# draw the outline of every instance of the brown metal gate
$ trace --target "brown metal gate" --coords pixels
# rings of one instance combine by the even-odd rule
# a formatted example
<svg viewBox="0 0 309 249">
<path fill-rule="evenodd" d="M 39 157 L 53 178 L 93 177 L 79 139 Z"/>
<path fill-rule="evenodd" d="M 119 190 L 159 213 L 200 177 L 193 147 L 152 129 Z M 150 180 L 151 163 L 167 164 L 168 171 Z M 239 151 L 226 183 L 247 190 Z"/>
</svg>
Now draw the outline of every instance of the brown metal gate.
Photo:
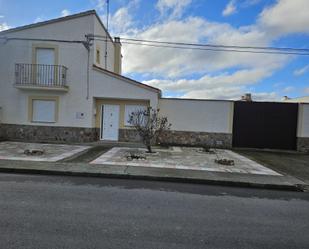
<svg viewBox="0 0 309 249">
<path fill-rule="evenodd" d="M 296 150 L 298 108 L 298 104 L 292 103 L 262 102 L 247 102 L 239 101 L 234 104 L 233 136 L 233 147 L 254 148 L 282 149 L 289 150 Z"/>
</svg>

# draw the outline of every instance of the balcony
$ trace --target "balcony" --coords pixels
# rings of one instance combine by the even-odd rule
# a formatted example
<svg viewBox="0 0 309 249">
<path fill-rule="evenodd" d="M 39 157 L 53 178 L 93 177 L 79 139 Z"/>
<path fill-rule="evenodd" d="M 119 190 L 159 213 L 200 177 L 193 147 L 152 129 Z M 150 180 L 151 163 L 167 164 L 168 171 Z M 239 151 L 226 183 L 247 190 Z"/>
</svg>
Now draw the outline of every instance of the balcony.
<svg viewBox="0 0 309 249">
<path fill-rule="evenodd" d="M 45 90 L 68 91 L 68 86 L 66 85 L 67 75 L 67 69 L 65 66 L 55 65 L 31 64 L 23 64 L 17 63 L 19 64 L 15 64 L 15 87 L 21 89 Z"/>
</svg>

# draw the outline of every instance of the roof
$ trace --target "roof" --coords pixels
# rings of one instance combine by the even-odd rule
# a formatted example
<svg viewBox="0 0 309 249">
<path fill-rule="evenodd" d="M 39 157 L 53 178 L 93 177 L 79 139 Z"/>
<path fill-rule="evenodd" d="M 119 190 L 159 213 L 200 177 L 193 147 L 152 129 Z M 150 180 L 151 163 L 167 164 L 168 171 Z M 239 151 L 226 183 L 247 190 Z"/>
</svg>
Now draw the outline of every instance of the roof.
<svg viewBox="0 0 309 249">
<path fill-rule="evenodd" d="M 63 17 L 52 19 L 45 21 L 40 22 L 22 26 L 17 27 L 6 30 L 0 32 L 0 35 L 7 34 L 13 32 L 19 31 L 27 29 L 34 28 L 46 25 L 64 21 L 73 19 L 78 18 L 89 15 L 95 15 L 101 25 L 111 40 L 113 42 L 114 42 L 112 38 L 95 10 L 89 10 L 87 11 L 78 13 L 70 15 Z"/>
<path fill-rule="evenodd" d="M 301 97 L 293 98 L 285 99 L 284 102 L 288 102 L 301 103 L 309 103 L 309 96 L 305 96 Z"/>
<path fill-rule="evenodd" d="M 188 101 L 212 101 L 227 102 L 234 102 L 234 100 L 222 99 L 205 99 L 195 98 L 197 99 L 193 98 L 185 98 L 169 97 L 163 97 L 160 99 L 165 100 L 173 100 Z"/>
<path fill-rule="evenodd" d="M 161 90 L 159 89 L 148 85 L 134 80 L 130 78 L 120 75 L 105 69 L 93 64 L 93 68 L 98 70 L 103 73 L 107 74 L 113 77 L 117 77 L 115 78 L 121 79 L 127 82 L 137 86 L 140 87 L 153 91 L 157 93 L 161 96 Z"/>
</svg>

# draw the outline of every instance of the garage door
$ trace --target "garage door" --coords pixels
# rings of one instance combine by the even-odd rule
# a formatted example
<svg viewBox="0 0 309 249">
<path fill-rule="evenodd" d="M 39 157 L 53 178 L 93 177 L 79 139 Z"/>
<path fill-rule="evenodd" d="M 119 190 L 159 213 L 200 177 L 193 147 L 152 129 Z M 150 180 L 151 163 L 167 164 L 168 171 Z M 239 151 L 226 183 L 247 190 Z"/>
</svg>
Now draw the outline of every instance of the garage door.
<svg viewBox="0 0 309 249">
<path fill-rule="evenodd" d="M 253 102 L 244 102 L 240 101 L 235 103 L 234 108 L 233 133 L 233 146 L 236 147 L 280 149 L 292 150 L 296 150 L 296 144 L 298 109 L 298 104 L 292 103 Z"/>
</svg>

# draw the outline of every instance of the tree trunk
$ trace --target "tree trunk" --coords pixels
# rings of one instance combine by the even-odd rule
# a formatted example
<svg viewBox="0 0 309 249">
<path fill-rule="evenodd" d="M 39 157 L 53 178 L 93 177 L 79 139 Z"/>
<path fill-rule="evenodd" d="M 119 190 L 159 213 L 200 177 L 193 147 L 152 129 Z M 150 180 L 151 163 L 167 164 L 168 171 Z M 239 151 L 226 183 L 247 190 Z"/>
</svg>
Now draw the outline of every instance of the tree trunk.
<svg viewBox="0 0 309 249">
<path fill-rule="evenodd" d="M 151 145 L 147 145 L 146 148 L 147 146 L 148 153 L 152 153 L 152 150 Z"/>
</svg>

